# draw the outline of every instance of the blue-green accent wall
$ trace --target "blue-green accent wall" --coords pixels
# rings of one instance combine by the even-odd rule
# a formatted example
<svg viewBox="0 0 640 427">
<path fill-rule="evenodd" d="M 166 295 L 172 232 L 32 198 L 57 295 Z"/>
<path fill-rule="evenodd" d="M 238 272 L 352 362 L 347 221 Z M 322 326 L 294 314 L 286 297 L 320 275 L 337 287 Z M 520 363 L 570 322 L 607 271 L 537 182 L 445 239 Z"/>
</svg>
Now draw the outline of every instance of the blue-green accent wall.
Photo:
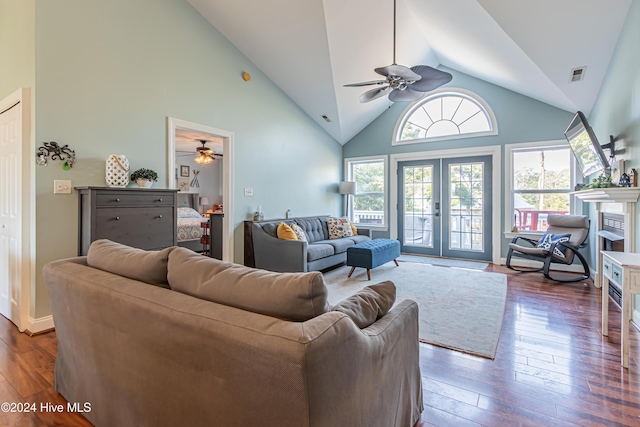
<svg viewBox="0 0 640 427">
<path fill-rule="evenodd" d="M 501 182 L 493 183 L 494 187 L 500 185 L 504 188 L 505 178 L 504 162 L 505 158 L 504 145 L 517 143 L 547 141 L 564 139 L 563 133 L 571 119 L 573 114 L 509 90 L 445 67 L 440 67 L 453 75 L 453 81 L 444 87 L 465 89 L 476 94 L 486 101 L 494 112 L 500 134 L 477 137 L 391 146 L 393 134 L 396 124 L 407 107 L 407 103 L 397 103 L 393 105 L 343 147 L 343 158 L 378 155 L 387 155 L 403 153 L 472 148 L 497 145 L 502 147 Z M 501 217 L 501 232 L 505 230 L 506 214 L 504 208 L 505 195 L 503 190 L 501 206 L 494 207 L 493 213 Z M 508 239 L 502 238 L 501 255 L 506 256 Z M 374 232 L 376 237 L 389 237 L 389 232 Z M 373 102 L 387 102 L 381 99 Z M 389 185 L 389 176 L 386 183 Z"/>
<path fill-rule="evenodd" d="M 35 76 L 34 81 L 11 81 L 0 85 L 3 97 L 24 85 L 38 86 L 35 102 L 35 145 L 49 140 L 68 145 L 76 151 L 77 161 L 71 170 L 64 171 L 56 160 L 46 167 L 36 166 L 36 273 L 49 261 L 74 256 L 77 252 L 77 195 L 53 195 L 53 179 L 70 179 L 74 186 L 104 185 L 104 165 L 108 154 L 126 154 L 133 168 L 146 167 L 158 171 L 160 184 L 166 182 L 167 146 L 167 116 L 233 132 L 235 137 L 234 190 L 234 260 L 242 263 L 243 223 L 260 204 L 267 218 L 281 218 L 289 208 L 297 216 L 324 214 L 339 215 L 341 200 L 336 188 L 341 176 L 342 147 L 311 119 L 285 94 L 184 0 L 122 0 L 100 1 L 70 0 L 35 0 L 34 23 L 31 27 L 35 63 L 24 67 Z M 51 314 L 44 284 L 38 272 L 35 296 L 35 318 Z M 9 4 L 23 1 L 1 0 L 1 10 L 28 16 L 28 12 Z M 243 187 L 254 187 L 254 197 L 244 197 Z M 14 59 L 0 48 L 1 63 Z M 246 83 L 241 76 L 245 70 L 253 77 Z"/>
<path fill-rule="evenodd" d="M 628 13 L 626 21 L 620 36 L 600 92 L 590 116 L 588 120 L 601 144 L 607 143 L 610 135 L 625 141 L 625 152 L 619 156 L 625 160 L 625 169 L 640 168 L 640 56 L 639 52 L 640 40 L 640 0 L 633 0 Z M 636 228 L 636 253 L 639 249 L 640 239 L 640 228 Z M 593 224 L 595 221 L 595 212 L 592 205 L 588 209 Z M 594 248 L 595 238 L 592 232 L 590 248 Z M 591 264 L 595 266 L 595 254 L 591 251 Z M 636 225 L 640 217 L 640 210 L 636 209 Z M 636 297 L 636 307 L 640 307 L 640 297 Z"/>
</svg>

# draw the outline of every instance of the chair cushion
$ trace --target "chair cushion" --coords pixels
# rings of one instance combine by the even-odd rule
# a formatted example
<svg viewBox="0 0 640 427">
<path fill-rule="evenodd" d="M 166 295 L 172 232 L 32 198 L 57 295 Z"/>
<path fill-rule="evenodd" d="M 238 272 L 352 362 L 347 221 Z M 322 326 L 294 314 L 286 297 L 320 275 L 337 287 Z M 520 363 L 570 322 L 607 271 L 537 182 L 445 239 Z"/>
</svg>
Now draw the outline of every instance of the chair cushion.
<svg viewBox="0 0 640 427">
<path fill-rule="evenodd" d="M 307 246 L 307 260 L 308 262 L 334 255 L 335 251 L 333 246 L 325 244 L 312 243 Z"/>
<path fill-rule="evenodd" d="M 538 242 L 537 247 L 544 250 L 548 252 L 550 249 L 553 243 L 565 242 L 569 242 L 572 234 L 546 234 L 545 232 Z M 566 258 L 566 253 L 567 249 L 561 246 L 556 246 L 554 249 L 553 254 L 558 257 L 562 258 Z"/>
<path fill-rule="evenodd" d="M 277 230 L 277 236 L 279 239 L 290 240 L 298 240 L 298 238 L 296 234 L 291 227 L 283 222 L 282 222 L 278 225 Z"/>
<path fill-rule="evenodd" d="M 172 290 L 203 299 L 257 313 L 292 321 L 305 321 L 327 312 L 330 308 L 327 302 L 327 291 L 322 274 L 318 272 L 300 273 L 278 273 L 246 267 L 238 264 L 229 263 L 206 257 L 185 248 L 175 248 L 170 254 L 168 264 L 168 279 Z"/>
<path fill-rule="evenodd" d="M 548 253 L 549 252 L 542 248 L 527 246 L 523 246 L 513 243 L 509 243 L 509 247 L 515 251 L 516 251 L 527 254 L 532 255 L 543 257 L 545 257 Z"/>
<path fill-rule="evenodd" d="M 131 247 L 105 239 L 100 239 L 95 241 L 91 244 L 87 254 L 87 265 L 105 271 L 135 280 L 162 287 L 169 288 L 167 276 L 167 270 L 168 256 L 174 247 L 167 248 L 160 251 L 147 251 L 140 249 Z"/>
<path fill-rule="evenodd" d="M 360 290 L 355 294 L 339 303 L 333 307 L 332 311 L 337 311 L 348 315 L 355 324 L 361 329 L 368 327 L 387 313 L 394 303 L 396 298 L 396 286 L 390 281 L 386 281 L 378 284 L 368 286 Z"/>
</svg>

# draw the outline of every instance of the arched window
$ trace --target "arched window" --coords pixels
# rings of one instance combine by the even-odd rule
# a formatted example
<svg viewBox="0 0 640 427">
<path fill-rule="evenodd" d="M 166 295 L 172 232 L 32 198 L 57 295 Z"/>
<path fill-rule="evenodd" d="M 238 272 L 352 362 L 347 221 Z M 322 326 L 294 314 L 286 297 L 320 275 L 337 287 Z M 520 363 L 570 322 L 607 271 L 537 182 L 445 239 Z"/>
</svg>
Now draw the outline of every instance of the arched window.
<svg viewBox="0 0 640 427">
<path fill-rule="evenodd" d="M 497 125 L 494 114 L 486 102 L 474 93 L 462 89 L 445 88 L 433 92 L 428 96 L 409 106 L 397 124 L 393 145 L 402 144 L 424 142 L 435 140 L 463 138 L 498 134 Z"/>
</svg>

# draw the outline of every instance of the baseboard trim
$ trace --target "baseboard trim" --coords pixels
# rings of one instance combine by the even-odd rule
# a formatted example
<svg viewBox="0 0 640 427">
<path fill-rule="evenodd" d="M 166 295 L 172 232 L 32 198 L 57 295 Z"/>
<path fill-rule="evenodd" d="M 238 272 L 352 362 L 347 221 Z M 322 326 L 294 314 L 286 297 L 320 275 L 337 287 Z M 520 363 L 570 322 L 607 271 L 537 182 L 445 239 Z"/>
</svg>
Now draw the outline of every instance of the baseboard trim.
<svg viewBox="0 0 640 427">
<path fill-rule="evenodd" d="M 533 268 L 541 268 L 541 263 L 536 261 L 519 258 L 511 258 L 511 264 L 516 267 Z M 577 264 L 573 265 L 553 264 L 552 270 L 558 271 L 582 273 L 583 271 L 582 266 Z M 506 258 L 500 258 L 500 265 L 506 265 Z M 593 271 L 591 271 L 592 276 L 593 278 Z"/>
<path fill-rule="evenodd" d="M 30 336 L 46 332 L 50 330 L 54 329 L 53 317 L 51 315 L 43 317 L 36 319 L 29 316 L 27 326 L 24 332 Z"/>
</svg>

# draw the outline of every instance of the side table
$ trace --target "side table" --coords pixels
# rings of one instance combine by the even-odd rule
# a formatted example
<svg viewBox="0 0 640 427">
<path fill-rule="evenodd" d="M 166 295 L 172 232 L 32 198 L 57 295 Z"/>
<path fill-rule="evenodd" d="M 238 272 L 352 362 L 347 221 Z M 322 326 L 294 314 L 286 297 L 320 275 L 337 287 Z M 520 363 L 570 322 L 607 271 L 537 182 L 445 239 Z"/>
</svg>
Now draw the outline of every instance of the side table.
<svg viewBox="0 0 640 427">
<path fill-rule="evenodd" d="M 622 313 L 621 334 L 621 362 L 623 367 L 628 368 L 629 364 L 629 332 L 632 306 L 631 299 L 634 294 L 640 294 L 640 253 L 634 253 L 607 251 L 601 251 L 603 268 L 602 281 L 602 334 L 608 336 L 608 303 L 609 279 L 622 288 L 622 300 L 621 309 Z"/>
</svg>

